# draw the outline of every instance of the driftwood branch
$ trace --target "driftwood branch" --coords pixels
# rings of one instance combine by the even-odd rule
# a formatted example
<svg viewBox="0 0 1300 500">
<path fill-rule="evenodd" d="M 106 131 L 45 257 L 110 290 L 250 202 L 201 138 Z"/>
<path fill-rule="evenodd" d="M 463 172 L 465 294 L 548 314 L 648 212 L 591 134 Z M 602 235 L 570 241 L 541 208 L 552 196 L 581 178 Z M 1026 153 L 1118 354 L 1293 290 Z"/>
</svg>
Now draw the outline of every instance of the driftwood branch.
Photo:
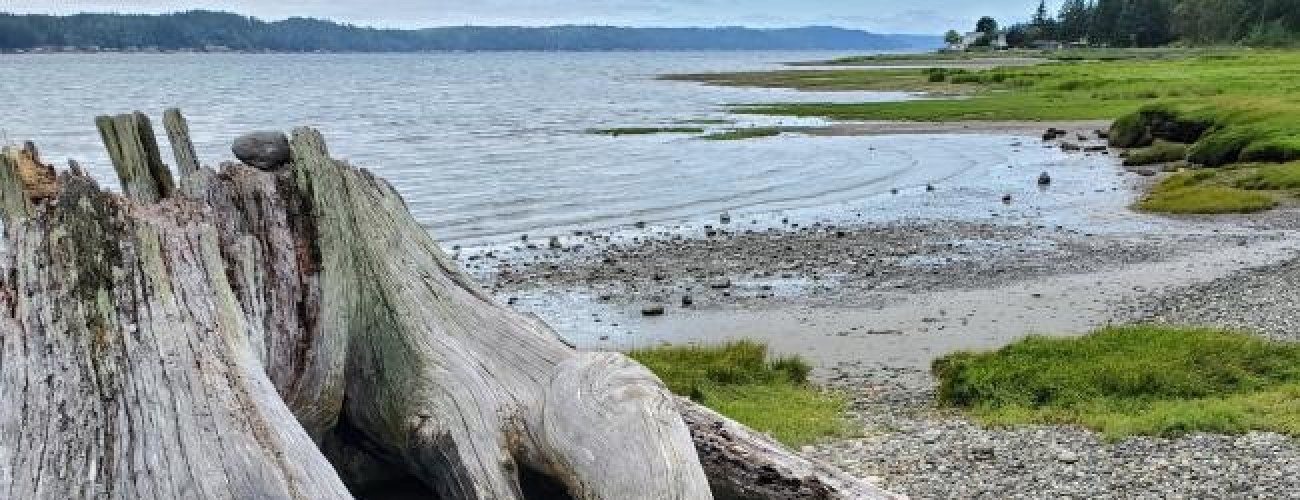
<svg viewBox="0 0 1300 500">
<path fill-rule="evenodd" d="M 621 354 L 579 352 L 564 344 L 545 323 L 499 304 L 462 272 L 410 215 L 398 193 L 380 178 L 331 158 L 321 135 L 310 128 L 293 131 L 291 165 L 269 172 L 234 164 L 219 172 L 195 167 L 174 187 L 146 118 L 139 113 L 97 120 L 127 197 L 105 192 L 81 172 L 62 173 L 51 196 L 40 196 L 30 183 L 15 182 L 15 161 L 0 164 L 0 203 L 6 215 L 9 252 L 0 266 L 0 454 L 0 498 L 248 498 L 323 499 L 360 497 L 398 485 L 430 499 L 702 499 L 713 498 L 796 499 L 891 498 L 888 494 L 823 465 L 811 463 L 720 415 L 669 395 L 655 376 Z M 175 143 L 189 143 L 178 113 L 168 115 L 169 135 Z"/>
</svg>

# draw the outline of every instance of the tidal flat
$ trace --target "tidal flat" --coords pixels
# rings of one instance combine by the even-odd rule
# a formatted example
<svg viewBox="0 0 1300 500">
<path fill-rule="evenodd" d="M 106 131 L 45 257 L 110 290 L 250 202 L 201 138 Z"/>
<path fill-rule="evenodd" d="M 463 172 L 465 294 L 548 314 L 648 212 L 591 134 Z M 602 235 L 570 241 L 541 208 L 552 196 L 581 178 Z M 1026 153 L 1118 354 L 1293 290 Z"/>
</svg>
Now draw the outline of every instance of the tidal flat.
<svg viewBox="0 0 1300 500">
<path fill-rule="evenodd" d="M 852 205 L 850 218 L 814 213 L 781 214 L 778 225 L 729 212 L 713 223 L 646 227 L 634 237 L 597 236 L 502 264 L 483 276 L 500 296 L 579 333 L 578 343 L 600 348 L 713 343 L 730 339 L 756 339 L 780 353 L 797 353 L 815 363 L 814 380 L 849 397 L 849 416 L 863 435 L 822 440 L 803 449 L 894 490 L 924 498 L 1007 498 L 1022 493 L 1110 498 L 1185 496 L 1282 498 L 1300 484 L 1274 473 L 1261 481 L 1254 471 L 1300 468 L 1300 446 L 1271 427 L 1239 425 L 1233 415 L 1251 415 L 1246 399 L 1224 399 L 1238 414 L 1179 413 L 1196 421 L 1182 431 L 1115 438 L 1062 421 L 998 426 L 964 411 L 939 408 L 931 362 L 964 351 L 997 350 L 1032 334 L 1071 338 L 1116 324 L 1151 321 L 1276 332 L 1278 319 L 1300 313 L 1285 299 L 1250 303 L 1214 288 L 1251 278 L 1248 297 L 1289 296 L 1299 244 L 1288 164 L 1234 164 L 1213 171 L 1185 162 L 1196 143 L 1113 148 L 1111 120 L 1149 110 L 1154 101 L 1190 116 L 1206 108 L 1223 109 L 1223 125 L 1284 125 L 1284 121 L 1230 110 L 1275 109 L 1290 97 L 1268 87 L 1279 85 L 1287 70 L 1270 68 L 1293 54 L 1271 53 L 1146 54 L 996 68 L 799 70 L 679 77 L 708 84 L 827 90 L 904 90 L 928 98 L 889 103 L 817 103 L 733 106 L 736 113 L 826 118 L 836 122 L 804 132 L 809 135 L 894 138 L 910 134 L 1005 134 L 1010 148 L 1048 147 L 1095 158 L 1098 167 L 1082 172 L 1054 167 L 1042 169 L 1052 178 L 1038 193 L 1077 188 L 1111 195 L 1069 203 L 1040 205 L 1030 189 L 1031 167 L 1011 164 L 1019 190 L 939 182 L 893 190 L 890 197 Z M 1228 89 L 1218 67 L 1226 63 L 1253 80 Z M 1256 408 L 1282 409 L 1265 393 Z M 922 216 L 879 220 L 871 212 Z M 1265 94 L 1277 106 L 1257 106 Z M 1284 270 L 1275 275 L 1260 274 L 1259 268 Z M 1266 136 L 1290 134 L 1284 126 Z"/>
</svg>

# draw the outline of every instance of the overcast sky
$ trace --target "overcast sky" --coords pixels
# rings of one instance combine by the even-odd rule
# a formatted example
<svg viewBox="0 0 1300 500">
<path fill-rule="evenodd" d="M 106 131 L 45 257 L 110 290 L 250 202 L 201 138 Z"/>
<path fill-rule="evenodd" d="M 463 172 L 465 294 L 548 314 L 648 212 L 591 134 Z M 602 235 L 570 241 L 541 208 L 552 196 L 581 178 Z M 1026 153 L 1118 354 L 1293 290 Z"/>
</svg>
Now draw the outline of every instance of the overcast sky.
<svg viewBox="0 0 1300 500">
<path fill-rule="evenodd" d="M 1024 20 L 1038 3 L 1034 0 L 908 0 L 902 1 L 880 0 L 461 0 L 154 0 L 6 0 L 0 3 L 0 11 L 64 14 L 83 12 L 170 12 L 197 8 L 229 11 L 270 19 L 280 19 L 293 16 L 318 17 L 371 26 L 409 28 L 451 25 L 517 25 L 602 24 L 636 26 L 732 26 L 781 27 L 811 25 L 833 25 L 889 33 L 938 33 L 954 28 L 965 31 L 972 30 L 975 19 L 982 15 L 993 15 L 1001 21 Z"/>
</svg>

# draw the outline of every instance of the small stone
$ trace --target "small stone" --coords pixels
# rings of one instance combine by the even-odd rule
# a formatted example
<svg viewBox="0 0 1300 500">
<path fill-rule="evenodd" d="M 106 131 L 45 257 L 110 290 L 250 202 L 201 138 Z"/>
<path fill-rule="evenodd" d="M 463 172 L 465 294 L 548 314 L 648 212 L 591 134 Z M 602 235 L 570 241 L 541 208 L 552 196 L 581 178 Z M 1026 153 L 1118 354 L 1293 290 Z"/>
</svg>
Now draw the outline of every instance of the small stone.
<svg viewBox="0 0 1300 500">
<path fill-rule="evenodd" d="M 1048 172 L 1044 172 L 1039 175 L 1037 182 L 1039 186 L 1046 186 L 1052 184 L 1052 179 Z"/>
<path fill-rule="evenodd" d="M 264 171 L 273 171 L 289 163 L 292 159 L 289 143 L 287 136 L 280 132 L 255 132 L 241 136 L 235 140 L 232 146 L 232 152 L 241 162 Z"/>
<path fill-rule="evenodd" d="M 1080 458 L 1078 454 L 1070 451 L 1060 451 L 1057 455 L 1056 459 L 1060 462 L 1067 464 L 1073 464 L 1078 462 Z"/>
<path fill-rule="evenodd" d="M 642 316 L 661 316 L 665 314 L 666 308 L 662 305 L 650 305 L 642 308 Z"/>
</svg>

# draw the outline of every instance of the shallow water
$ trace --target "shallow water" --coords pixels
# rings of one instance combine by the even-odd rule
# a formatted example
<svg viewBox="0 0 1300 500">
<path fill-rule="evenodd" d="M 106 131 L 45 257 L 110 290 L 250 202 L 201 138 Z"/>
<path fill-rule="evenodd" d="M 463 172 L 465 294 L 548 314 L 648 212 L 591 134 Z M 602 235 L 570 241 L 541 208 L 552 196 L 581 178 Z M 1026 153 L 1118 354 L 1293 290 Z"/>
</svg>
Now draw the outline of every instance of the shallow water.
<svg viewBox="0 0 1300 500">
<path fill-rule="evenodd" d="M 335 155 L 376 171 L 402 191 L 415 215 L 446 245 L 501 242 L 526 232 L 538 236 L 628 225 L 639 221 L 668 224 L 730 211 L 739 215 L 838 204 L 886 194 L 891 189 L 963 179 L 963 184 L 984 184 L 989 164 L 1039 165 L 1065 161 L 1060 153 L 1034 147 L 1013 151 L 1006 136 L 785 137 L 742 141 L 704 141 L 681 135 L 605 137 L 584 133 L 589 128 L 675 124 L 677 120 L 733 118 L 745 124 L 808 123 L 784 118 L 728 116 L 724 104 L 779 101 L 864 101 L 908 98 L 899 93 L 809 93 L 779 90 L 722 88 L 653 79 L 658 73 L 774 69 L 780 62 L 835 57 L 843 54 L 815 52 L 618 52 L 610 53 L 521 53 L 370 55 L 0 55 L 6 76 L 0 83 L 8 117 L 2 125 L 8 141 L 35 139 L 48 158 L 76 157 L 107 185 L 116 184 L 92 123 L 93 115 L 141 109 L 156 117 L 164 107 L 179 106 L 187 112 L 200 156 L 207 165 L 227 160 L 229 139 L 245 131 L 309 124 L 323 129 Z M 909 215 L 884 212 L 873 218 Z"/>
</svg>

